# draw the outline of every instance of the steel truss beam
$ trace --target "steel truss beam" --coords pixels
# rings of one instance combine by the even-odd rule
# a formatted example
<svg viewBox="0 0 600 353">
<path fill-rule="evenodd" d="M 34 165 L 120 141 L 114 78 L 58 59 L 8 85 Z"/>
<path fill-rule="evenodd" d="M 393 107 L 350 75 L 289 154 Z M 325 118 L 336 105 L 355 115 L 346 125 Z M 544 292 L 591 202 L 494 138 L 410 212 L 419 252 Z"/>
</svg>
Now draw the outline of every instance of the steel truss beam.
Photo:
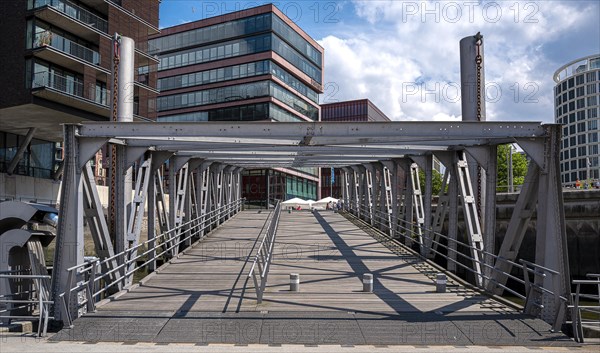
<svg viewBox="0 0 600 353">
<path fill-rule="evenodd" d="M 398 165 L 396 161 L 383 161 L 384 188 L 385 198 L 385 206 L 387 217 L 388 227 L 390 236 L 396 238 L 398 227 Z"/>
<path fill-rule="evenodd" d="M 83 170 L 84 215 L 94 242 L 96 254 L 101 260 L 113 257 L 115 253 L 100 199 L 97 189 L 93 172 L 90 164 L 88 161 Z M 115 258 L 113 260 L 103 264 L 102 272 L 108 272 L 119 267 Z M 109 275 L 110 283 L 115 282 L 118 278 L 116 270 Z M 116 287 L 120 290 L 122 286 L 122 282 L 118 282 Z"/>
<path fill-rule="evenodd" d="M 33 127 L 28 129 L 28 133 L 26 135 L 24 139 L 19 146 L 15 154 L 6 169 L 6 174 L 12 175 L 14 170 L 22 158 L 24 154 L 32 140 L 37 128 Z"/>
<path fill-rule="evenodd" d="M 152 259 L 148 264 L 148 269 L 150 272 L 156 270 L 156 260 L 155 239 L 159 232 L 162 233 L 169 229 L 168 221 L 168 217 L 165 206 L 161 168 L 166 160 L 170 158 L 171 152 L 152 152 L 152 160 L 150 174 L 150 180 L 147 193 L 148 197 L 147 203 L 148 207 L 148 225 L 147 229 L 149 242 L 148 245 L 149 251 L 148 258 Z M 159 228 L 157 233 L 156 225 L 158 219 Z"/>
<path fill-rule="evenodd" d="M 167 253 L 170 257 L 174 256 L 180 251 L 174 245 L 178 242 L 182 235 L 183 231 L 182 227 L 185 210 L 185 201 L 187 196 L 189 172 L 188 165 L 189 157 L 181 157 L 175 156 L 170 159 L 169 172 L 169 198 L 170 196 L 169 215 L 172 229 L 177 229 L 173 232 L 171 232 L 167 238 L 168 247 L 172 249 Z"/>
<path fill-rule="evenodd" d="M 423 203 L 423 229 L 426 233 L 423 239 L 423 245 L 421 248 L 421 256 L 427 256 L 432 244 L 432 204 L 432 187 L 433 165 L 433 156 L 429 154 L 425 156 L 411 156 L 411 159 L 424 171 L 425 177 L 425 188 L 424 195 L 421 199 Z"/>
<path fill-rule="evenodd" d="M 128 249 L 136 249 L 128 252 L 128 261 L 136 257 L 138 252 L 137 247 L 139 243 L 143 218 L 144 218 L 145 208 L 148 192 L 148 186 L 151 179 L 150 177 L 152 173 L 152 154 L 149 152 L 146 158 L 142 156 L 137 170 L 135 187 L 128 221 L 127 234 Z M 125 285 L 131 285 L 133 278 L 132 274 L 126 277 L 125 281 Z M 135 267 L 135 263 L 131 262 L 126 270 L 129 272 Z"/>
<path fill-rule="evenodd" d="M 411 223 L 413 211 L 426 231 L 428 226 L 441 230 L 445 215 L 449 216 L 449 270 L 455 271 L 459 200 L 463 206 L 469 242 L 475 249 L 472 257 L 481 259 L 480 250 L 492 250 L 495 206 L 494 193 L 495 145 L 518 141 L 539 167 L 533 167 L 528 178 L 537 185 L 524 188 L 515 213 L 533 211 L 536 205 L 531 199 L 537 196 L 538 234 L 542 234 L 536 245 L 536 262 L 560 272 L 563 276 L 553 282 L 540 276 L 534 280 L 546 288 L 555 287 L 568 298 L 568 274 L 562 196 L 558 179 L 558 158 L 559 126 L 527 122 L 496 123 L 492 122 L 449 122 L 321 123 L 292 123 L 288 124 L 254 123 L 118 123 L 108 122 L 65 126 L 66 159 L 64 165 L 65 173 L 61 198 L 62 223 L 57 251 L 62 257 L 67 251 L 63 242 L 72 242 L 77 249 L 82 249 L 83 237 L 80 230 L 82 198 L 75 190 L 81 193 L 82 181 L 81 168 L 106 141 L 121 146 L 119 157 L 121 171 L 143 151 L 164 151 L 178 156 L 171 165 L 171 212 L 166 218 L 160 175 L 152 162 L 149 202 L 153 199 L 158 213 L 151 212 L 153 220 L 157 216 L 164 232 L 181 223 L 181 215 L 204 214 L 239 196 L 240 167 L 326 166 L 343 168 L 345 206 L 373 223 L 376 208 L 383 210 L 394 236 L 401 216 Z M 441 198 L 433 221 L 429 210 L 431 179 L 430 165 L 432 152 L 447 166 L 448 195 Z M 486 168 L 485 208 L 477 208 L 469 174 L 464 167 L 464 150 Z M 500 255 L 509 257 L 520 244 L 523 222 L 514 216 Z M 415 168 L 411 168 L 409 158 L 422 167 L 426 174 L 425 198 L 421 207 L 418 197 L 421 193 Z M 545 318 L 564 307 L 554 299 L 539 294 Z M 398 162 L 402 167 L 407 185 L 402 205 L 405 210 L 400 216 L 397 186 L 399 177 Z M 176 179 L 174 174 L 191 158 L 205 159 L 198 168 L 190 167 Z M 53 289 L 53 294 L 66 283 L 57 275 Z M 196 183 L 185 181 L 194 169 L 198 169 Z M 58 272 L 65 269 L 65 262 L 56 261 Z M 125 227 L 117 227 L 117 236 L 125 235 Z M 82 259 L 76 258 L 68 264 L 78 265 Z M 155 233 L 155 227 L 149 225 L 149 232 Z M 121 211 L 127 204 L 118 202 Z M 496 260 L 495 267 L 502 268 L 500 262 Z M 121 245 L 118 237 L 116 253 Z M 230 216 L 214 222 L 213 226 Z M 476 276 L 480 285 L 482 276 Z M 180 196 L 180 191 L 190 196 Z"/>
<path fill-rule="evenodd" d="M 424 212 L 423 201 L 419 177 L 419 169 L 417 163 L 412 163 L 410 166 L 410 183 L 411 187 L 410 190 L 412 193 L 412 201 L 414 209 L 414 217 L 416 218 L 417 228 L 417 234 L 420 246 L 421 253 L 424 253 L 425 246 L 424 248 L 423 236 L 422 231 L 424 227 Z M 413 223 L 413 219 L 411 219 L 411 223 Z"/>
<path fill-rule="evenodd" d="M 529 222 L 534 213 L 537 203 L 536 242 L 536 264 L 557 272 L 558 276 L 539 268 L 534 277 L 534 284 L 546 288 L 556 294 L 553 296 L 547 292 L 536 291 L 530 300 L 538 304 L 541 317 L 547 322 L 553 324 L 556 330 L 566 319 L 566 306 L 571 299 L 570 290 L 570 278 L 564 209 L 559 173 L 560 125 L 546 125 L 548 138 L 541 140 L 529 140 L 521 145 L 529 156 L 533 156 L 521 191 L 518 198 L 495 264 L 495 270 L 492 277 L 495 282 L 502 284 L 506 283 L 506 277 L 500 271 L 509 273 L 513 265 L 505 260 L 511 261 L 515 260 Z M 490 283 L 488 288 L 498 293 L 502 291 Z M 566 302 L 559 298 L 565 298 Z"/>
<path fill-rule="evenodd" d="M 456 174 L 458 174 L 460 193 L 467 234 L 468 242 L 471 246 L 470 249 L 473 260 L 473 267 L 477 275 L 476 280 L 479 286 L 483 286 L 482 267 L 481 265 L 483 248 L 484 244 L 481 229 L 481 224 L 476 199 L 471 181 L 469 168 L 466 156 L 464 152 L 457 152 Z"/>
<path fill-rule="evenodd" d="M 374 177 L 375 169 L 372 164 L 366 164 L 363 166 L 364 170 L 364 188 L 365 192 L 364 205 L 366 212 L 365 216 L 366 220 L 370 222 L 371 226 L 374 226 L 375 217 L 374 212 L 374 205 L 376 193 L 375 188 Z"/>
</svg>

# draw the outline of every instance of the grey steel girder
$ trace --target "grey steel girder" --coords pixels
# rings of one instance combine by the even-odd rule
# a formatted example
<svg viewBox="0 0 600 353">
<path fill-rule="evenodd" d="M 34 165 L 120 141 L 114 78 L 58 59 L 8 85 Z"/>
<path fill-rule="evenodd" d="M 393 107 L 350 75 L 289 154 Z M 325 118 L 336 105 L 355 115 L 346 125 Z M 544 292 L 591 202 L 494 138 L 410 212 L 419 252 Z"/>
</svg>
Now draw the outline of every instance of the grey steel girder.
<svg viewBox="0 0 600 353">
<path fill-rule="evenodd" d="M 64 313 L 69 312 L 72 317 L 77 317 L 77 293 L 71 293 L 71 307 L 67 308 L 62 307 L 62 301 L 57 299 L 62 292 L 69 296 L 69 268 L 83 263 L 84 257 L 83 211 L 82 172 L 80 161 L 79 144 L 76 134 L 77 125 L 64 125 L 64 163 L 63 184 L 61 188 L 59 220 L 57 229 L 56 246 L 53 265 L 52 290 L 52 297 L 57 303 L 54 307 L 54 316 L 56 320 L 63 320 Z"/>
<path fill-rule="evenodd" d="M 83 179 L 84 207 L 84 215 L 91 233 L 95 248 L 96 255 L 102 260 L 113 257 L 115 253 L 100 199 L 97 188 L 89 161 L 84 168 L 82 173 Z M 102 271 L 107 272 L 118 267 L 117 259 L 115 259 L 103 264 Z M 110 273 L 109 278 L 111 283 L 117 281 L 117 273 L 114 271 Z M 123 283 L 117 282 L 117 288 L 121 289 Z"/>
</svg>

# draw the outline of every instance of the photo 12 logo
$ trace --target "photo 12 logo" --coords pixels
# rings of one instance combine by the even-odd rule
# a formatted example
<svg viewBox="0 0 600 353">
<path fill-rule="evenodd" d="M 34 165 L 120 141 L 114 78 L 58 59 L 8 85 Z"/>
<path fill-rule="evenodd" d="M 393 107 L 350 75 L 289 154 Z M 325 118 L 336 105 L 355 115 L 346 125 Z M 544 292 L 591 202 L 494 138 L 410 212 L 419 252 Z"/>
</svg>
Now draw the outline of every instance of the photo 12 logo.
<svg viewBox="0 0 600 353">
<path fill-rule="evenodd" d="M 461 94 L 462 88 L 460 83 L 454 82 L 428 82 L 424 83 L 410 82 L 403 82 L 401 90 L 401 103 L 406 103 L 410 100 L 414 101 L 416 99 L 423 103 L 428 102 L 443 103 L 457 103 L 461 101 Z M 498 103 L 504 96 L 509 97 L 516 103 L 539 103 L 537 96 L 539 90 L 539 84 L 536 82 L 527 82 L 523 84 L 516 82 L 509 84 L 494 82 L 486 82 L 484 88 L 484 95 L 486 103 Z M 475 99 L 475 84 L 466 87 L 469 99 Z"/>
<path fill-rule="evenodd" d="M 229 13 L 245 10 L 263 5 L 270 4 L 275 6 L 293 22 L 297 22 L 301 20 L 310 21 L 317 23 L 327 23 L 331 24 L 341 22 L 338 16 L 342 6 L 337 1 L 318 1 L 310 2 L 306 1 L 272 2 L 267 1 L 263 2 L 258 1 L 256 2 L 212 1 L 203 1 L 199 9 L 200 15 L 204 18 L 213 17 Z M 196 12 L 197 10 L 194 6 L 192 11 Z"/>
<path fill-rule="evenodd" d="M 410 21 L 432 22 L 439 23 L 443 22 L 454 23 L 462 22 L 474 23 L 481 19 L 485 22 L 492 23 L 498 22 L 504 18 L 509 18 L 516 23 L 538 23 L 539 5 L 535 2 L 483 2 L 471 1 L 465 2 L 443 1 L 403 1 L 401 7 L 402 14 L 401 19 L 402 23 L 406 23 Z"/>
</svg>

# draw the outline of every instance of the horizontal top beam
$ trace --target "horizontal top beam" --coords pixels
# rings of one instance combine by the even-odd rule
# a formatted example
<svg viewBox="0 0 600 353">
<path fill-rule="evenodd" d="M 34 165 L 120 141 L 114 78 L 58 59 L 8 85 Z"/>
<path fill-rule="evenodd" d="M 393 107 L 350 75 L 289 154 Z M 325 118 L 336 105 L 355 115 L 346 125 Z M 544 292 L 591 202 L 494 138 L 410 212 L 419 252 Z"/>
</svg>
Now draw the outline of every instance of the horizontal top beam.
<svg viewBox="0 0 600 353">
<path fill-rule="evenodd" d="M 151 147 L 157 151 L 168 151 L 180 156 L 199 158 L 245 167 L 306 166 L 346 166 L 458 149 L 470 146 L 494 145 L 514 142 L 518 139 L 529 139 L 536 140 L 547 137 L 547 127 L 538 122 L 362 122 L 358 123 L 340 122 L 308 122 L 296 123 L 250 122 L 142 123 L 91 122 L 78 125 L 78 138 L 82 141 L 95 138 L 118 139 L 124 141 L 129 147 Z"/>
<path fill-rule="evenodd" d="M 456 139 L 471 139 L 475 140 L 486 139 L 526 137 L 546 137 L 546 131 L 539 122 L 427 122 L 365 122 L 359 123 L 337 122 L 306 122 L 302 123 L 270 122 L 217 123 L 213 122 L 189 123 L 163 123 L 131 122 L 127 123 L 105 122 L 100 123 L 90 122 L 79 126 L 79 137 L 102 137 L 130 139 L 164 139 L 168 141 L 206 141 L 212 137 L 217 142 L 241 143 L 247 141 L 251 143 L 264 143 L 266 139 L 275 143 L 310 145 L 331 144 L 340 141 L 344 143 L 378 143 L 393 142 L 400 137 L 412 141 L 421 141 L 425 138 L 450 141 Z"/>
</svg>

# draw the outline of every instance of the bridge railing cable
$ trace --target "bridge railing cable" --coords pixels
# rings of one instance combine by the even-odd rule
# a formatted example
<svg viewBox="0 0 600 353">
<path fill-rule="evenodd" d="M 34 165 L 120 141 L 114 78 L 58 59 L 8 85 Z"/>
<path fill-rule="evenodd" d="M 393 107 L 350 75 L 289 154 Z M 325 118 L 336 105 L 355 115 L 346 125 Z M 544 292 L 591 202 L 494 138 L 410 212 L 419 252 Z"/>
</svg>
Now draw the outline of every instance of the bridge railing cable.
<svg viewBox="0 0 600 353">
<path fill-rule="evenodd" d="M 131 276 L 137 271 L 160 258 L 169 254 L 171 250 L 176 249 L 182 244 L 194 237 L 204 238 L 207 234 L 206 230 L 210 229 L 222 219 L 223 214 L 235 213 L 241 209 L 244 199 L 239 199 L 220 207 L 158 235 L 112 256 L 103 259 L 84 263 L 67 269 L 68 273 L 68 281 L 70 290 L 60 294 L 56 300 L 61 304 L 62 314 L 65 319 L 65 325 L 72 326 L 73 319 L 70 308 L 76 293 L 85 292 L 85 299 L 77 303 L 77 310 L 84 308 L 88 312 L 95 311 L 96 303 L 108 295 L 109 290 L 120 284 L 122 289 L 130 285 Z M 110 264 L 116 260 L 119 266 L 111 267 Z M 104 268 L 111 268 L 107 272 L 100 272 Z M 179 238 L 175 240 L 176 234 L 182 234 Z M 138 251 L 147 247 L 146 251 Z"/>
<path fill-rule="evenodd" d="M 274 209 L 267 221 L 265 229 L 265 233 L 262 239 L 249 272 L 248 278 L 252 279 L 255 288 L 257 299 L 257 303 L 262 303 L 263 296 L 272 259 L 275 240 L 281 212 L 281 202 L 277 201 Z"/>
<path fill-rule="evenodd" d="M 422 227 L 418 224 L 393 216 L 374 207 L 371 209 L 361 204 L 357 210 L 349 209 L 352 214 L 364 216 L 373 215 L 371 221 L 374 226 L 387 230 L 386 236 L 393 240 L 398 240 L 398 237 L 393 238 L 387 234 L 394 234 L 405 239 L 410 242 L 415 243 L 426 248 L 426 252 L 438 255 L 444 259 L 485 280 L 521 299 L 527 304 L 524 310 L 529 310 L 533 306 L 539 309 L 543 308 L 543 304 L 533 299 L 533 293 L 550 295 L 554 297 L 557 304 L 566 307 L 568 299 L 558 295 L 558 289 L 551 290 L 535 282 L 530 281 L 530 275 L 536 275 L 541 278 L 551 275 L 553 286 L 558 284 L 558 272 L 524 260 L 519 260 L 519 263 L 504 258 L 466 243 L 457 239 L 453 239 L 441 233 Z M 484 273 L 478 273 L 473 268 L 458 260 L 458 257 L 478 264 L 483 268 L 489 269 L 489 273 L 496 272 L 523 286 L 524 291 L 520 292 L 500 282 L 492 276 Z M 507 263 L 522 270 L 522 279 L 481 260 L 484 255 L 498 261 Z M 459 246 L 480 253 L 477 259 L 459 250 Z M 558 329 L 559 324 L 555 320 L 554 329 Z M 390 220 L 394 229 L 390 229 Z M 451 242 L 456 246 L 449 246 Z M 451 252 L 455 256 L 450 256 Z M 430 245 L 426 244 L 425 239 Z M 440 240 L 444 239 L 445 243 Z"/>
</svg>

